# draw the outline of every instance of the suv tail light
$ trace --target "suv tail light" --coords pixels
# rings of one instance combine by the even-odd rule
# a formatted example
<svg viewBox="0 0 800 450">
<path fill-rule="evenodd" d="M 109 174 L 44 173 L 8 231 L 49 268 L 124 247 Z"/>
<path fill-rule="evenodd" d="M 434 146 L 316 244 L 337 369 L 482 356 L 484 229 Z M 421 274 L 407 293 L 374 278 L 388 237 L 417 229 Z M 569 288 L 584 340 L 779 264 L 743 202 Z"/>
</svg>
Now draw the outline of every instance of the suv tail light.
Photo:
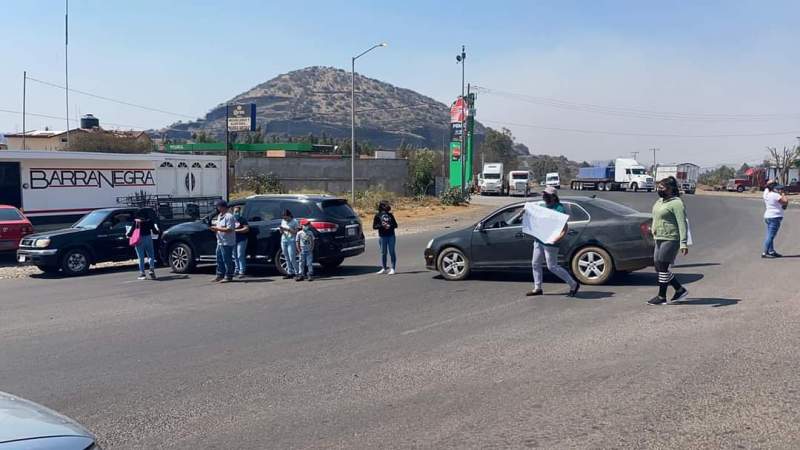
<svg viewBox="0 0 800 450">
<path fill-rule="evenodd" d="M 648 239 L 652 237 L 651 221 L 647 221 L 643 222 L 640 226 L 640 230 L 643 238 Z"/>
<path fill-rule="evenodd" d="M 311 222 L 312 227 L 320 233 L 335 233 L 338 229 L 338 225 L 334 223 L 328 222 Z"/>
</svg>

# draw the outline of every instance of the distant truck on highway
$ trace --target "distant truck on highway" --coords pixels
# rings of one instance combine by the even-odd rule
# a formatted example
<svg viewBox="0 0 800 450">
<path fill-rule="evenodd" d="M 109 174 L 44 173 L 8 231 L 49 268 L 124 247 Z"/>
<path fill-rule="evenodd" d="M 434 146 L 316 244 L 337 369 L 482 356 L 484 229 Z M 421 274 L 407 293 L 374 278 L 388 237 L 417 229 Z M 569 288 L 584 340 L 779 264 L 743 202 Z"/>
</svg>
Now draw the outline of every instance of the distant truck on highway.
<svg viewBox="0 0 800 450">
<path fill-rule="evenodd" d="M 532 184 L 534 178 L 532 172 L 523 170 L 513 170 L 508 173 L 508 196 L 523 196 L 527 197 L 530 193 L 532 189 Z"/>
<path fill-rule="evenodd" d="M 652 176 L 647 175 L 645 168 L 634 159 L 624 158 L 619 158 L 607 165 L 602 165 L 580 168 L 578 175 L 570 184 L 572 190 L 598 190 L 602 191 L 621 190 L 630 190 L 635 192 L 641 190 L 652 192 L 654 188 L 654 181 Z"/>
<path fill-rule="evenodd" d="M 691 163 L 682 163 L 678 164 L 658 165 L 655 170 L 655 180 L 661 180 L 670 176 L 675 177 L 678 182 L 679 187 L 685 194 L 694 194 L 696 191 L 696 187 L 699 174 L 699 166 Z"/>
<path fill-rule="evenodd" d="M 505 176 L 503 163 L 487 163 L 484 164 L 479 187 L 480 187 L 480 195 L 494 194 L 499 195 L 506 195 L 508 185 Z"/>
<path fill-rule="evenodd" d="M 561 186 L 560 176 L 558 172 L 554 172 L 552 173 L 547 173 L 545 177 L 545 186 L 549 187 L 551 186 L 556 188 L 560 188 Z"/>
</svg>

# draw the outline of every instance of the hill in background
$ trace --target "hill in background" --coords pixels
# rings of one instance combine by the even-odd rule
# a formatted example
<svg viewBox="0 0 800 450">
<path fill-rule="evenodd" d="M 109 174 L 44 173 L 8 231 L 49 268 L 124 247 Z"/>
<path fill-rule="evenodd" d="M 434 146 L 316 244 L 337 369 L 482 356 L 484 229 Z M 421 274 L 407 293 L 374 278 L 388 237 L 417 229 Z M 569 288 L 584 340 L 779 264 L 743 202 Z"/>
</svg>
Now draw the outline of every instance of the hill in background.
<svg viewBox="0 0 800 450">
<path fill-rule="evenodd" d="M 225 103 L 256 103 L 257 122 L 264 137 L 306 137 L 311 134 L 318 138 L 350 139 L 350 103 L 351 77 L 349 72 L 335 68 L 314 66 L 286 73 L 256 86 L 215 107 L 202 119 L 191 122 L 178 122 L 161 131 L 170 139 L 191 139 L 193 134 L 203 132 L 218 139 L 224 139 Z M 357 139 L 381 148 L 396 149 L 404 145 L 440 149 L 449 137 L 449 106 L 414 91 L 356 74 Z M 476 123 L 476 134 L 482 135 L 485 127 Z"/>
</svg>

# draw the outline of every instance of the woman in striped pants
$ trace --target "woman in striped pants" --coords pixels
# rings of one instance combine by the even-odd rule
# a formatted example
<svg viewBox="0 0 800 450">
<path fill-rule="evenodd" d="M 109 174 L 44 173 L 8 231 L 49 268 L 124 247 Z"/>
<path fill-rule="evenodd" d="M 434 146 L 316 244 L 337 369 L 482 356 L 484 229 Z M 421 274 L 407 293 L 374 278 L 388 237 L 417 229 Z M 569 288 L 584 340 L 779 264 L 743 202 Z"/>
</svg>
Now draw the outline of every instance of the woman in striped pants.
<svg viewBox="0 0 800 450">
<path fill-rule="evenodd" d="M 673 287 L 675 291 L 670 301 L 674 302 L 688 297 L 688 292 L 675 277 L 670 268 L 679 252 L 684 255 L 688 254 L 687 238 L 688 230 L 685 205 L 679 197 L 680 193 L 677 181 L 674 177 L 668 177 L 658 182 L 657 191 L 660 198 L 653 206 L 653 221 L 652 230 L 655 241 L 654 265 L 658 275 L 659 294 L 647 302 L 651 305 L 658 305 L 667 303 L 666 297 L 669 286 Z"/>
</svg>

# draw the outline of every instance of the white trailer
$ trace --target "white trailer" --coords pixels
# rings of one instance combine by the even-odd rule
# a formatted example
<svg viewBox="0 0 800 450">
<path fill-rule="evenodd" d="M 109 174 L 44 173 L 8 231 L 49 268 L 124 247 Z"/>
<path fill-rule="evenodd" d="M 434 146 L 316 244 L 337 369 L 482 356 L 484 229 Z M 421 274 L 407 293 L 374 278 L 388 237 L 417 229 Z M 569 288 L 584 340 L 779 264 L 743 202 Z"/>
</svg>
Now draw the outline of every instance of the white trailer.
<svg viewBox="0 0 800 450">
<path fill-rule="evenodd" d="M 513 196 L 517 195 L 527 197 L 532 191 L 531 187 L 534 177 L 532 171 L 520 170 L 513 170 L 508 173 L 508 195 Z"/>
<path fill-rule="evenodd" d="M 500 195 L 505 195 L 507 187 L 507 183 L 505 179 L 504 167 L 503 163 L 485 163 L 483 166 L 482 176 L 481 181 L 479 186 L 481 195 L 492 193 Z"/>
<path fill-rule="evenodd" d="M 227 197 L 224 156 L 181 155 L 158 153 L 136 155 L 86 152 L 38 151 L 5 151 L 0 151 L 0 204 L 9 204 L 20 208 L 34 224 L 57 223 L 67 223 L 94 209 L 118 206 L 117 198 L 140 194 L 180 197 Z"/>
<path fill-rule="evenodd" d="M 679 188 L 684 192 L 688 194 L 694 194 L 696 190 L 700 167 L 691 163 L 681 163 L 675 164 L 658 165 L 655 170 L 655 180 L 661 180 L 670 176 L 675 177 L 678 182 Z"/>
</svg>

